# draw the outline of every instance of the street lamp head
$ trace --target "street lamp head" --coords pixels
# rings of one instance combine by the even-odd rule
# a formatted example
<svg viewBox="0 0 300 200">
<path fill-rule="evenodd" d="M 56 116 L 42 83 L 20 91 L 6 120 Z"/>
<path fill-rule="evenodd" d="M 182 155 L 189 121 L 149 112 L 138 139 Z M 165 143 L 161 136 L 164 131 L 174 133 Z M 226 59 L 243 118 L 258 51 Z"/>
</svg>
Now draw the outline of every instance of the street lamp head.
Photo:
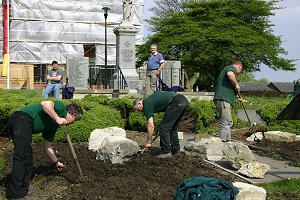
<svg viewBox="0 0 300 200">
<path fill-rule="evenodd" d="M 111 10 L 109 7 L 103 7 L 102 9 L 104 12 L 104 16 L 106 19 L 108 15 L 108 11 Z"/>
</svg>

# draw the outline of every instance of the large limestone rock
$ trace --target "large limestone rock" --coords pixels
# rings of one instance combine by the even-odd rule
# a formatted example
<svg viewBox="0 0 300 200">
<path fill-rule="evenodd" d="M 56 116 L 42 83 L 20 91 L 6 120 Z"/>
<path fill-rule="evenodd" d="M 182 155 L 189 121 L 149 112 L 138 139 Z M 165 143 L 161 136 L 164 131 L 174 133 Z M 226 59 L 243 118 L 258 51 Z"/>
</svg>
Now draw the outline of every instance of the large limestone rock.
<svg viewBox="0 0 300 200">
<path fill-rule="evenodd" d="M 103 160 L 112 163 L 122 163 L 127 160 L 131 157 L 137 154 L 140 149 L 139 145 L 136 142 L 126 138 L 126 130 L 116 127 L 110 127 L 103 129 L 97 129 L 92 132 L 89 139 L 89 145 L 88 149 L 97 152 L 96 157 L 97 160 Z"/>
<path fill-rule="evenodd" d="M 126 138 L 126 132 L 124 129 L 117 127 L 108 127 L 110 128 L 99 129 L 95 129 L 95 130 L 91 132 L 89 139 L 89 144 L 88 149 L 91 150 L 95 151 L 102 147 L 103 146 L 103 142 L 107 136 L 120 136 Z"/>
<path fill-rule="evenodd" d="M 121 136 L 109 136 L 104 139 L 104 140 L 102 144 L 98 150 L 95 152 L 97 152 L 96 156 L 96 160 L 102 160 L 107 161 L 113 164 L 118 163 L 123 163 L 123 162 L 128 160 L 140 150 L 140 148 L 138 144 L 134 141 L 128 139 Z"/>
<path fill-rule="evenodd" d="M 264 133 L 264 137 L 267 141 L 276 142 L 292 142 L 296 141 L 296 135 L 291 133 L 278 131 L 269 131 Z"/>
<path fill-rule="evenodd" d="M 237 142 L 229 142 L 224 145 L 223 152 L 227 160 L 230 161 L 232 167 L 236 169 L 238 169 L 243 165 L 255 161 L 255 159 L 249 147 L 241 143 Z"/>
<path fill-rule="evenodd" d="M 186 144 L 185 146 L 185 150 L 190 152 L 191 155 L 196 156 L 196 155 L 211 161 L 216 161 L 220 160 L 224 157 L 222 149 L 223 149 L 225 143 L 221 142 L 220 138 L 216 137 L 212 137 L 210 138 L 203 138 L 198 142 L 191 142 Z"/>
<path fill-rule="evenodd" d="M 242 167 L 237 171 L 240 173 L 248 177 L 253 178 L 259 178 L 263 179 L 264 178 L 264 174 L 270 169 L 270 167 L 269 165 L 256 162 L 251 162 L 253 163 L 249 163 L 242 165 Z"/>
<path fill-rule="evenodd" d="M 233 185 L 239 189 L 239 192 L 237 196 L 236 195 L 236 200 L 265 200 L 267 195 L 266 191 L 264 188 L 260 187 L 245 183 L 239 182 L 234 182 Z"/>
</svg>

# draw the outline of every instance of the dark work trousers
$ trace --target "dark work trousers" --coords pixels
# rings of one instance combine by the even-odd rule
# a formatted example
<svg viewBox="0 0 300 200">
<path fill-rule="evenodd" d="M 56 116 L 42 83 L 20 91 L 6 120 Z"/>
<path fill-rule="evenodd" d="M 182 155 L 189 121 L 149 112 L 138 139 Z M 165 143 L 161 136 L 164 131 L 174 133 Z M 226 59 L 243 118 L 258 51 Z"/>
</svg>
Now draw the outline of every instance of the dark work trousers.
<svg viewBox="0 0 300 200">
<path fill-rule="evenodd" d="M 30 177 L 31 177 L 33 170 L 33 160 L 31 143 L 32 141 L 33 122 L 31 118 L 25 113 L 21 112 L 15 112 L 8 121 L 8 125 L 9 131 L 12 137 L 14 145 L 13 161 L 12 168 L 12 172 L 10 186 L 8 193 L 8 198 L 20 198 L 26 196 L 28 193 Z"/>
<path fill-rule="evenodd" d="M 160 139 L 160 145 L 162 153 L 171 153 L 169 152 L 175 153 L 179 151 L 180 150 L 180 146 L 178 137 L 178 133 L 177 131 L 178 125 L 184 114 L 187 109 L 188 103 L 188 101 L 185 96 L 184 96 L 180 94 L 175 95 L 177 96 L 172 97 L 172 99 L 164 114 L 163 118 L 160 123 L 159 127 Z"/>
</svg>

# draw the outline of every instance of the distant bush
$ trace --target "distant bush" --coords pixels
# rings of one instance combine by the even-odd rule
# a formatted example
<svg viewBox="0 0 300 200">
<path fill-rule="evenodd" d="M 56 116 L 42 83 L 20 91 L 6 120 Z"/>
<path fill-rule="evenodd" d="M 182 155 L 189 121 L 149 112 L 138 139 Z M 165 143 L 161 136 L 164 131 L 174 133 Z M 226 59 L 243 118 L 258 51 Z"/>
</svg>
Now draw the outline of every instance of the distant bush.
<svg viewBox="0 0 300 200">
<path fill-rule="evenodd" d="M 288 132 L 300 135 L 300 131 L 299 129 L 300 125 L 300 121 L 298 120 L 275 120 L 278 116 L 284 109 L 287 105 L 286 103 L 278 102 L 277 103 L 267 104 L 261 106 L 257 111 L 258 113 L 261 117 L 267 124 L 267 130 L 272 131 L 281 131 Z"/>
</svg>

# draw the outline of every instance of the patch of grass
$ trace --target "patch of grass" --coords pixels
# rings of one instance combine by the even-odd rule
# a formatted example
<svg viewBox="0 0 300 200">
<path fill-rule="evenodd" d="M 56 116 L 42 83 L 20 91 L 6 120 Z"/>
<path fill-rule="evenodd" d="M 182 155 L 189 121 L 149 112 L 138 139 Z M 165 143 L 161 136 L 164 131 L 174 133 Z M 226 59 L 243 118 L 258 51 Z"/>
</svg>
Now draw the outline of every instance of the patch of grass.
<svg viewBox="0 0 300 200">
<path fill-rule="evenodd" d="M 2 175 L 5 163 L 5 159 L 1 154 L 0 159 L 0 177 Z"/>
<path fill-rule="evenodd" d="M 4 176 L 3 175 L 3 171 L 5 163 L 5 159 L 1 154 L 0 156 L 0 177 Z M 6 199 L 4 195 L 3 197 L 3 194 L 0 194 L 0 200 L 5 200 Z"/>
<path fill-rule="evenodd" d="M 298 167 L 300 168 L 300 161 L 296 161 L 298 162 L 291 162 L 290 161 L 289 166 Z"/>
<path fill-rule="evenodd" d="M 294 178 L 289 178 L 287 179 L 278 181 L 270 183 L 264 183 L 257 185 L 264 188 L 267 192 L 267 200 L 275 200 L 290 199 L 297 200 L 295 199 L 300 199 L 300 186 L 299 188 L 300 183 L 300 179 Z"/>
<path fill-rule="evenodd" d="M 41 98 L 42 96 L 42 91 L 34 90 L 28 90 L 22 89 L 16 90 L 12 89 L 14 90 L 8 90 L 0 89 L 0 93 L 4 92 L 5 93 L 16 94 L 22 96 L 26 98 Z"/>
</svg>

